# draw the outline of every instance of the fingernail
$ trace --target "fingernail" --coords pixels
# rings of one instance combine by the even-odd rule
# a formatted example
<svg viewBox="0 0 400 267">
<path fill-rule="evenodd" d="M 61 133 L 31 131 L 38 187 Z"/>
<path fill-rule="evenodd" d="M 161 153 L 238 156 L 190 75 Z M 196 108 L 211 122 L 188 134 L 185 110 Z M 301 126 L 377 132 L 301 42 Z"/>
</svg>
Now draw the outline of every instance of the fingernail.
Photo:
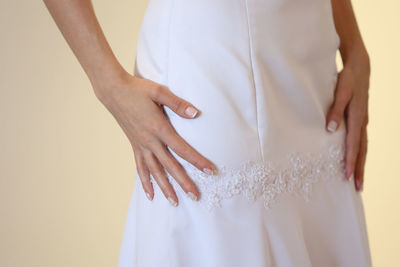
<svg viewBox="0 0 400 267">
<path fill-rule="evenodd" d="M 189 192 L 187 193 L 190 198 L 194 201 L 198 200 L 197 199 L 197 196 L 193 193 L 191 192 Z"/>
<path fill-rule="evenodd" d="M 146 195 L 149 200 L 152 201 L 150 194 L 147 192 L 146 191 Z"/>
<path fill-rule="evenodd" d="M 213 175 L 214 173 L 214 171 L 208 168 L 204 168 L 203 171 L 205 173 L 209 175 Z"/>
<path fill-rule="evenodd" d="M 169 202 L 174 206 L 177 206 L 177 202 L 171 197 L 168 197 Z"/>
<path fill-rule="evenodd" d="M 188 106 L 185 111 L 185 114 L 193 118 L 197 113 L 198 112 L 197 109 L 193 108 L 192 106 Z"/>
<path fill-rule="evenodd" d="M 337 122 L 333 120 L 332 120 L 328 123 L 328 127 L 327 128 L 329 132 L 334 132 L 336 130 L 337 126 Z"/>
<path fill-rule="evenodd" d="M 346 169 L 346 176 L 349 181 L 351 179 L 353 175 L 353 171 L 349 176 L 349 169 Z"/>
</svg>

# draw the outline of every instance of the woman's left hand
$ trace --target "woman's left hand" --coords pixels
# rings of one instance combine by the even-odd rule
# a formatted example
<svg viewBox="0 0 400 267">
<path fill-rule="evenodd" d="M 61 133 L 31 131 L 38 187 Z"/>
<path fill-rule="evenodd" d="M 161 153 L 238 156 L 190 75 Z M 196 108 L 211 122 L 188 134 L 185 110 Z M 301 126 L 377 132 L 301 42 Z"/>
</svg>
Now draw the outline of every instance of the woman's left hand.
<svg viewBox="0 0 400 267">
<path fill-rule="evenodd" d="M 347 129 L 346 142 L 346 153 L 345 160 L 346 178 L 349 179 L 353 173 L 356 190 L 360 192 L 363 188 L 364 178 L 364 169 L 367 151 L 367 135 L 368 113 L 369 86 L 370 70 L 370 66 L 368 54 L 365 50 L 358 50 L 357 55 L 353 55 L 345 61 L 343 69 L 339 72 L 335 92 L 335 98 L 327 117 L 327 122 L 326 126 L 328 131 L 332 131 L 336 130 L 344 117 Z"/>
</svg>

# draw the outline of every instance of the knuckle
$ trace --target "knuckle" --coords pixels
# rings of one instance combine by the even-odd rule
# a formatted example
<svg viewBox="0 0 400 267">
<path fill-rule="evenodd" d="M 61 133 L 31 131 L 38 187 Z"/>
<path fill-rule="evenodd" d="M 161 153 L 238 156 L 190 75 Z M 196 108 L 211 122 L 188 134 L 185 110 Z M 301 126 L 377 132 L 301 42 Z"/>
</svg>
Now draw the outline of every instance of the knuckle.
<svg viewBox="0 0 400 267">
<path fill-rule="evenodd" d="M 151 97 L 151 98 L 156 99 L 158 99 L 164 92 L 164 87 L 162 85 L 158 85 L 156 86 L 150 91 Z"/>
<path fill-rule="evenodd" d="M 157 131 L 158 135 L 162 136 L 162 137 L 166 136 L 171 133 L 171 128 L 168 124 L 160 123 L 157 129 L 158 129 Z"/>
<path fill-rule="evenodd" d="M 365 118 L 365 114 L 361 111 L 356 111 L 354 115 L 354 118 L 361 122 L 364 122 Z"/>
<path fill-rule="evenodd" d="M 201 166 L 206 165 L 207 163 L 206 159 L 201 155 L 196 152 L 198 151 L 194 151 L 194 152 L 190 154 L 192 155 L 193 153 L 192 160 L 193 164 L 195 164 L 195 165 L 200 167 Z"/>
<path fill-rule="evenodd" d="M 355 82 L 354 78 L 351 78 L 347 80 L 348 84 L 347 88 L 348 88 L 349 91 L 354 92 L 356 87 L 356 80 Z M 350 76 L 353 77 L 353 76 L 354 75 Z"/>
<path fill-rule="evenodd" d="M 335 100 L 334 102 L 333 109 L 338 112 L 342 112 L 340 111 L 344 110 L 345 106 L 347 102 L 347 97 L 339 95 Z"/>
<path fill-rule="evenodd" d="M 148 126 L 150 130 L 153 134 L 157 134 L 161 131 L 164 126 L 160 121 L 153 119 L 155 120 L 150 120 L 149 122 L 149 126 Z"/>
<path fill-rule="evenodd" d="M 341 117 L 344 112 L 344 111 L 346 107 L 346 101 L 341 99 L 338 99 L 334 104 L 332 108 L 332 113 L 336 116 Z"/>
<path fill-rule="evenodd" d="M 164 186 L 165 184 L 165 179 L 166 179 L 164 175 L 165 174 L 158 170 L 153 170 L 152 174 L 155 179 L 160 186 Z"/>
<path fill-rule="evenodd" d="M 139 175 L 140 181 L 143 182 L 141 183 L 145 185 L 146 184 L 150 184 L 150 178 L 148 174 L 143 172 L 142 170 Z"/>
<path fill-rule="evenodd" d="M 191 160 L 192 164 L 198 168 L 202 168 L 203 165 L 206 165 L 201 163 L 203 162 L 201 158 L 195 157 L 194 156 Z"/>
<path fill-rule="evenodd" d="M 358 104 L 354 103 L 351 106 L 350 104 L 349 115 L 352 117 L 361 117 L 363 114 L 362 110 L 360 109 L 362 108 L 359 108 Z"/>
<path fill-rule="evenodd" d="M 190 180 L 186 175 L 178 174 L 174 178 L 179 184 L 181 188 L 185 189 L 189 187 L 190 185 Z"/>
<path fill-rule="evenodd" d="M 153 143 L 153 136 L 149 133 L 144 133 L 141 135 L 141 139 L 143 147 L 146 148 L 151 147 L 151 146 Z M 148 149 L 143 149 L 143 151 L 147 154 L 149 153 Z"/>
<path fill-rule="evenodd" d="M 175 160 L 173 159 L 171 155 L 167 154 L 165 149 L 163 149 L 163 154 L 164 158 L 163 163 L 165 167 L 168 171 L 169 173 L 174 174 L 179 173 L 179 167 Z"/>
<path fill-rule="evenodd" d="M 348 158 L 346 163 L 350 168 L 354 168 L 355 167 L 355 163 L 353 159 L 354 158 L 349 157 L 351 158 Z"/>
<path fill-rule="evenodd" d="M 347 149 L 347 153 L 348 157 L 353 158 L 355 155 L 355 142 L 353 141 L 348 141 L 346 144 Z"/>
<path fill-rule="evenodd" d="M 169 182 L 164 172 L 160 170 L 156 170 L 152 173 L 157 183 L 160 187 L 160 188 L 164 188 L 168 187 L 169 183 Z"/>
<path fill-rule="evenodd" d="M 365 118 L 364 120 L 364 115 L 360 112 L 354 111 L 356 112 L 352 112 L 349 114 L 349 118 L 354 124 L 354 126 L 358 126 L 362 127 L 361 126 L 364 122 Z"/>
<path fill-rule="evenodd" d="M 186 160 L 190 162 L 192 162 L 192 156 L 190 152 L 190 150 L 184 140 L 178 135 L 174 135 L 175 139 L 173 143 L 172 141 L 169 145 L 172 149 L 176 151 L 177 153 L 178 154 Z"/>
<path fill-rule="evenodd" d="M 342 87 L 342 89 L 339 93 L 338 91 L 338 98 L 337 96 L 338 101 L 342 103 L 346 103 L 350 100 L 354 93 L 353 87 L 351 86 L 345 86 L 347 87 Z"/>
<path fill-rule="evenodd" d="M 186 104 L 183 100 L 178 97 L 174 95 L 173 99 L 172 97 L 171 105 L 173 109 L 179 111 L 184 109 L 186 105 Z"/>
<path fill-rule="evenodd" d="M 141 149 L 140 146 L 135 138 L 128 136 L 128 139 L 132 149 L 135 156 L 135 158 L 139 158 L 141 156 L 138 156 L 139 153 Z"/>
</svg>

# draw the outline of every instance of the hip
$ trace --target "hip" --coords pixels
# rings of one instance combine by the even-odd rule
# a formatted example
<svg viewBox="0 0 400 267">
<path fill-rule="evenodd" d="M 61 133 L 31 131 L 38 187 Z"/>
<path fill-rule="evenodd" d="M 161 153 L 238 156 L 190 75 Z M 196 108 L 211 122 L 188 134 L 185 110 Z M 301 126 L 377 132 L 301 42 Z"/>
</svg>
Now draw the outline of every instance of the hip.
<svg viewBox="0 0 400 267">
<path fill-rule="evenodd" d="M 198 118 L 189 120 L 179 117 L 166 106 L 165 111 L 176 131 L 198 150 L 218 165 L 239 166 L 244 160 L 263 161 L 278 158 L 295 150 L 307 151 L 315 149 L 324 149 L 322 144 L 334 139 L 340 143 L 344 127 L 339 128 L 338 138 L 329 137 L 324 128 L 326 114 L 333 100 L 337 75 L 336 52 L 340 41 L 334 26 L 330 0 L 153 0 L 149 1 L 139 34 L 134 74 L 165 85 L 175 94 L 196 106 L 202 112 Z"/>
</svg>

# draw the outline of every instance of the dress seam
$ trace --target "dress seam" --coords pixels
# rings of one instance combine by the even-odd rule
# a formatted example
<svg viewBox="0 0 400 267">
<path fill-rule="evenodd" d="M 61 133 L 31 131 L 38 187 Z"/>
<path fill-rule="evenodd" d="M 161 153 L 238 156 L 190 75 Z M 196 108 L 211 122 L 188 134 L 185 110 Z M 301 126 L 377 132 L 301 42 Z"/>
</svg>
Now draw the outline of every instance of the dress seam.
<svg viewBox="0 0 400 267">
<path fill-rule="evenodd" d="M 247 27 L 248 34 L 249 50 L 250 69 L 251 75 L 251 80 L 254 91 L 255 97 L 255 105 L 256 111 L 255 109 L 256 117 L 256 123 L 258 139 L 259 147 L 261 155 L 262 160 L 264 160 L 264 155 L 263 150 L 261 144 L 260 129 L 259 125 L 258 110 L 257 89 L 255 78 L 254 69 L 254 63 L 253 59 L 254 55 L 253 50 L 253 43 L 250 25 L 249 11 L 248 4 L 248 0 L 245 0 L 246 15 Z"/>
<path fill-rule="evenodd" d="M 169 74 L 170 70 L 170 64 L 171 44 L 170 46 L 171 40 L 171 36 L 172 14 L 175 0 L 170 0 L 169 15 L 168 22 L 168 26 L 167 31 L 168 29 L 167 38 L 167 51 L 166 56 L 167 60 L 166 69 L 166 73 L 165 82 L 168 87 L 170 86 Z M 172 245 L 171 231 L 172 233 L 171 226 L 171 210 L 172 209 L 168 208 L 167 217 L 167 227 L 168 243 Z M 174 267 L 174 265 L 171 250 L 172 246 L 170 245 L 169 245 L 167 250 L 168 260 L 168 267 Z"/>
<path fill-rule="evenodd" d="M 170 85 L 169 81 L 170 63 L 171 45 L 170 46 L 171 40 L 171 34 L 172 14 L 174 3 L 175 0 L 171 0 L 169 14 L 168 22 L 168 26 L 167 31 L 168 29 L 167 40 L 166 44 L 167 43 L 166 64 L 166 73 L 165 82 L 168 87 Z"/>
</svg>

